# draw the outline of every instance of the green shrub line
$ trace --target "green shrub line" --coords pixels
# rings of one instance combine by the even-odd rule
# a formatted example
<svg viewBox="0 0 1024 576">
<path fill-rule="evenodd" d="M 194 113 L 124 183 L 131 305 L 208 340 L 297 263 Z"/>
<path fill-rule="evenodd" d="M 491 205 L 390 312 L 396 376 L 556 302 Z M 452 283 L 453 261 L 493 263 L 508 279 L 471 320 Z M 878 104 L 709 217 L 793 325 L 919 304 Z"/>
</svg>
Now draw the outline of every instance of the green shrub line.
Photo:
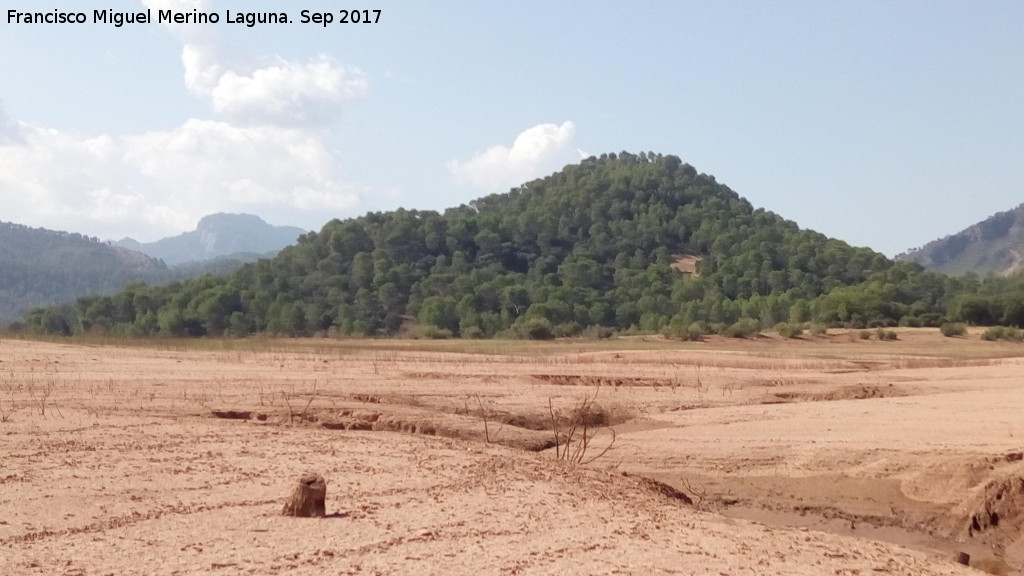
<svg viewBox="0 0 1024 576">
<path fill-rule="evenodd" d="M 892 326 L 939 327 L 946 323 L 1024 327 L 1024 274 L 1011 277 L 946 276 L 816 233 L 752 204 L 732 190 L 672 155 L 622 153 L 588 158 L 547 177 L 440 212 L 402 209 L 327 222 L 320 231 L 304 234 L 273 258 L 256 261 L 224 276 L 209 275 L 162 285 L 130 284 L 117 294 L 81 296 L 73 302 L 33 309 L 10 329 L 37 334 L 143 337 L 242 337 L 254 334 L 301 336 L 549 339 L 609 331 L 619 334 L 664 334 L 692 341 L 713 333 L 734 338 L 750 338 L 779 326 L 791 338 L 811 322 L 811 334 L 820 337 L 829 326 L 869 331 L 865 339 L 893 340 Z M 5 268 L 3 279 L 21 278 Z"/>
<path fill-rule="evenodd" d="M 966 325 L 962 323 L 952 323 L 946 322 L 940 327 L 940 331 L 944 337 L 961 337 L 966 335 Z"/>
<path fill-rule="evenodd" d="M 994 326 L 989 328 L 982 334 L 981 339 L 987 341 L 999 341 L 1020 342 L 1024 341 L 1024 331 L 1014 327 L 998 326 Z"/>
</svg>

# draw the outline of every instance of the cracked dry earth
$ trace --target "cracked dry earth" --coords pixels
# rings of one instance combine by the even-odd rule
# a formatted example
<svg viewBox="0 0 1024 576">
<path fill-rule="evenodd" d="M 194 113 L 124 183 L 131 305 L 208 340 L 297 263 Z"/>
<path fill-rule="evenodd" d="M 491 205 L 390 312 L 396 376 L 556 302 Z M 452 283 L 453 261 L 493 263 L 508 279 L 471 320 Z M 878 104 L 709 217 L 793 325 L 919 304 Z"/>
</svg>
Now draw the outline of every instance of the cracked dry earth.
<svg viewBox="0 0 1024 576">
<path fill-rule="evenodd" d="M 934 409 L 911 371 L 898 394 L 849 393 L 863 398 L 775 402 L 779 392 L 813 397 L 855 385 L 875 386 L 893 376 L 881 371 L 827 374 L 828 362 L 764 359 L 731 350 L 661 351 L 555 348 L 467 353 L 443 349 L 363 348 L 295 343 L 258 344 L 251 350 L 208 350 L 74 345 L 0 340 L 0 494 L 0 574 L 116 575 L 147 574 L 707 574 L 949 575 L 979 573 L 955 563 L 931 541 L 909 548 L 885 534 L 840 534 L 816 506 L 828 501 L 844 522 L 861 514 L 857 502 L 885 484 L 893 493 L 876 499 L 911 498 L 943 511 L 959 504 L 950 483 L 977 497 L 993 474 L 1011 475 L 1013 461 L 981 466 L 977 454 L 1006 452 L 1006 426 L 980 427 L 971 451 L 944 432 L 928 442 L 911 435 L 883 451 L 872 444 L 893 431 L 862 431 L 873 411 L 924 428 Z M 606 456 L 587 466 L 563 463 L 535 437 L 551 400 L 554 411 L 570 409 L 583 394 L 597 394 L 618 439 Z M 307 470 L 319 471 L 328 481 L 327 519 L 300 519 L 279 515 L 294 478 Z M 1014 399 L 1015 384 L 996 378 L 1013 359 L 948 369 L 994 371 L 986 386 Z M 351 418 L 409 424 L 350 431 L 324 425 Z M 807 502 L 803 523 L 784 517 L 799 497 Z M 617 379 L 635 386 L 573 381 L 573 377 Z M 928 484 L 942 465 L 955 480 Z M 978 386 L 958 379 L 950 387 L 959 395 Z M 849 490 L 850 498 L 828 492 L 830 484 Z M 693 373 L 698 365 L 699 386 L 677 375 Z M 945 529 L 941 515 L 928 517 L 938 531 Z M 783 382 L 778 373 L 791 370 L 796 379 Z M 925 404 L 878 404 L 909 399 Z M 900 370 L 942 370 L 914 365 Z"/>
</svg>

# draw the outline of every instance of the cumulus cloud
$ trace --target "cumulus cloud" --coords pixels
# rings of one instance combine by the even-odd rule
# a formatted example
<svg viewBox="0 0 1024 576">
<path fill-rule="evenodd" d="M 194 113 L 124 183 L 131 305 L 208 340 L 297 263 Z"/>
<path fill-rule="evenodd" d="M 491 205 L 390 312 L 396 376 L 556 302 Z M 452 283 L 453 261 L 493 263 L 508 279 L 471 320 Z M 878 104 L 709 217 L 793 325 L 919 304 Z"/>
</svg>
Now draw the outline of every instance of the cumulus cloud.
<svg viewBox="0 0 1024 576">
<path fill-rule="evenodd" d="M 307 210 L 347 210 L 358 204 L 358 195 L 355 189 L 340 182 L 334 175 L 334 160 L 321 135 L 300 129 L 272 126 L 238 126 L 216 121 L 190 120 L 174 131 L 156 132 L 126 138 L 125 164 L 149 180 L 161 183 L 168 190 L 191 196 L 197 202 L 215 197 L 236 208 L 259 207 L 278 205 Z"/>
<path fill-rule="evenodd" d="M 324 215 L 352 209 L 359 204 L 360 190 L 339 180 L 334 173 L 334 159 L 320 135 L 301 130 L 274 126 L 238 126 L 210 120 L 190 120 L 177 129 L 119 137 L 103 136 L 83 138 L 55 130 L 19 124 L 22 143 L 0 145 L 0 188 L 3 192 L 6 220 L 78 231 L 84 219 L 92 223 L 90 229 L 109 238 L 131 235 L 144 240 L 175 234 L 192 227 L 201 216 L 218 211 L 254 212 L 289 217 L 292 224 L 315 219 L 313 227 L 329 219 Z"/>
<path fill-rule="evenodd" d="M 181 44 L 185 86 L 194 94 L 210 102 L 215 119 L 188 119 L 177 128 L 122 135 L 80 135 L 8 119 L 0 106 L 0 199 L 4 206 L 4 220 L 113 238 L 129 235 L 143 241 L 190 230 L 202 216 L 219 211 L 273 213 L 273 222 L 314 227 L 357 207 L 365 190 L 338 177 L 339 159 L 330 144 L 332 135 L 328 120 L 336 114 L 339 104 L 364 96 L 368 85 L 362 74 L 321 55 L 305 63 L 287 61 L 271 55 L 258 62 L 230 62 L 221 56 L 214 27 L 191 24 L 167 26 Z M 143 5 L 154 10 L 171 9 L 184 12 L 213 10 L 210 0 L 142 0 Z"/>
<path fill-rule="evenodd" d="M 578 155 L 571 143 L 575 135 L 575 124 L 568 120 L 561 124 L 541 124 L 525 130 L 516 137 L 511 147 L 495 145 L 465 161 L 454 160 L 448 163 L 448 171 L 458 182 L 487 191 L 498 191 L 550 173 L 575 160 Z"/>
<path fill-rule="evenodd" d="M 174 218 L 164 221 L 148 216 L 145 196 L 133 188 L 118 159 L 120 145 L 108 136 L 81 138 L 57 130 L 45 129 L 18 123 L 18 141 L 0 142 L 0 188 L 3 194 L 5 220 L 80 232 L 82 219 L 91 221 L 93 230 L 105 229 L 107 225 L 127 219 L 135 219 L 135 228 L 140 229 L 148 225 L 161 229 L 174 222 Z"/>
<path fill-rule="evenodd" d="M 229 116 L 236 121 L 291 124 L 303 122 L 325 122 L 334 114 L 339 104 L 364 97 L 368 90 L 368 82 L 364 74 L 356 68 L 345 66 L 322 54 L 306 63 L 285 60 L 274 56 L 265 57 L 259 62 L 238 62 L 229 64 L 221 54 L 215 34 L 209 25 L 166 24 L 182 43 L 182 60 L 185 83 L 191 93 L 207 100 L 217 112 Z M 143 0 L 144 5 L 154 10 L 171 9 L 182 12 L 209 11 L 212 5 L 208 0 Z"/>
<path fill-rule="evenodd" d="M 195 92 L 209 97 L 215 109 L 219 112 L 240 118 L 292 123 L 314 121 L 322 121 L 333 113 L 333 108 L 343 102 L 360 98 L 367 92 L 367 83 L 363 75 L 357 70 L 342 67 L 322 54 L 317 60 L 304 64 L 281 61 L 269 66 L 258 68 L 247 75 L 228 70 L 216 77 L 216 69 L 192 71 L 194 79 L 188 88 Z"/>
</svg>

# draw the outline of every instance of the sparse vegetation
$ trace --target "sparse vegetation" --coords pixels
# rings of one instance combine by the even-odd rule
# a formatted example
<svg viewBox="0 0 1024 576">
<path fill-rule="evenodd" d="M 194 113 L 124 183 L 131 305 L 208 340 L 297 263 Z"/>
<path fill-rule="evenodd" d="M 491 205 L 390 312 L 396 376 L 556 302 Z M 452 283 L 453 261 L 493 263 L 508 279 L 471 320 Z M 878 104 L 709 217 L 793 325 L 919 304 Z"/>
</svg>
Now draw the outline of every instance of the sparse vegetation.
<svg viewBox="0 0 1024 576">
<path fill-rule="evenodd" d="M 940 328 L 942 335 L 946 337 L 961 337 L 967 334 L 966 324 L 961 323 L 944 323 Z"/>
<path fill-rule="evenodd" d="M 493 417 L 493 411 L 490 405 L 485 406 L 485 403 L 479 394 L 475 395 L 475 399 L 479 409 L 479 417 L 483 420 L 485 435 L 485 440 L 487 443 L 491 443 L 492 439 L 490 431 L 490 423 Z M 468 401 L 467 402 L 466 411 L 469 412 Z M 501 427 L 499 429 L 496 433 L 500 433 Z"/>
<path fill-rule="evenodd" d="M 777 324 L 774 329 L 781 337 L 789 339 L 798 337 L 803 333 L 803 329 L 798 325 L 793 324 L 786 322 Z"/>
<path fill-rule="evenodd" d="M 12 402 L 5 405 L 5 402 L 3 398 L 0 398 L 0 423 L 5 423 L 9 422 L 11 417 L 17 410 L 17 406 Z"/>
<path fill-rule="evenodd" d="M 555 335 L 550 321 L 542 317 L 527 318 L 524 322 L 515 325 L 513 328 L 513 333 L 516 337 L 534 340 L 548 340 L 553 339 Z"/>
<path fill-rule="evenodd" d="M 878 341 L 893 341 L 898 340 L 898 333 L 892 330 L 887 330 L 879 326 L 876 330 L 876 337 Z"/>
<path fill-rule="evenodd" d="M 1019 329 L 1013 327 L 997 326 L 988 328 L 982 335 L 980 339 L 987 341 L 994 341 L 1003 340 L 1013 342 L 1019 342 L 1024 341 L 1024 333 Z"/>
<path fill-rule="evenodd" d="M 582 334 L 583 338 L 598 339 L 608 339 L 614 337 L 616 334 L 615 330 L 606 326 L 592 326 L 585 329 Z"/>
<path fill-rule="evenodd" d="M 609 426 L 609 414 L 595 402 L 598 394 L 596 391 L 593 395 L 584 394 L 567 415 L 557 413 L 550 398 L 548 402 L 556 459 L 576 464 L 588 464 L 608 453 L 616 443 L 616 431 Z M 600 431 L 605 431 L 610 437 L 599 453 L 588 457 L 591 446 Z"/>
<path fill-rule="evenodd" d="M 439 328 L 433 325 L 421 325 L 414 330 L 411 335 L 414 338 L 437 339 L 448 339 L 453 337 L 453 333 L 449 330 L 444 328 Z"/>
<path fill-rule="evenodd" d="M 761 327 L 759 322 L 751 318 L 744 318 L 728 326 L 722 335 L 732 338 L 749 338 L 759 335 Z"/>
<path fill-rule="evenodd" d="M 685 341 L 701 341 L 711 330 L 702 322 L 693 322 L 688 325 L 683 325 L 683 320 L 677 318 L 672 321 L 665 331 L 666 336 L 671 337 L 678 338 Z"/>
<path fill-rule="evenodd" d="M 961 275 L 968 272 L 981 276 L 988 274 L 999 276 L 1016 269 L 1018 264 L 1019 236 L 1014 232 L 1024 220 L 1024 206 L 1019 206 L 1013 210 L 997 213 L 963 231 L 931 242 L 919 248 L 897 256 L 899 260 L 917 262 L 931 269 L 953 275 Z"/>
</svg>

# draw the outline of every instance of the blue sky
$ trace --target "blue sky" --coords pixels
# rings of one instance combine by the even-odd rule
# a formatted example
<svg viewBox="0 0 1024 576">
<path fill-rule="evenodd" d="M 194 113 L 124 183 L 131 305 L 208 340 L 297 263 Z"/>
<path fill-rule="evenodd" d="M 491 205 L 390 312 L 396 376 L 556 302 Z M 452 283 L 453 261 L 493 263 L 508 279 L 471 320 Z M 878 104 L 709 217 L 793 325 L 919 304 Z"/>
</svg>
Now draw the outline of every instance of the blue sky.
<svg viewBox="0 0 1024 576">
<path fill-rule="evenodd" d="M 893 255 L 1024 203 L 1024 3 L 1012 1 L 704 2 L 375 1 L 382 14 L 379 24 L 317 26 L 297 23 L 302 9 L 338 13 L 339 3 L 317 0 L 76 0 L 12 0 L 0 16 L 0 219 L 116 239 L 127 235 L 145 241 L 191 229 L 202 215 L 219 211 L 255 213 L 274 223 L 317 229 L 329 219 L 397 208 L 444 209 L 554 171 L 588 153 L 653 151 L 678 156 L 760 206 L 831 236 Z M 223 21 L 218 25 L 92 24 L 92 10 L 139 11 L 147 7 L 215 11 Z M 7 21 L 7 11 L 83 10 L 91 19 L 84 25 L 14 24 Z M 295 23 L 249 27 L 223 22 L 226 12 L 286 11 Z"/>
</svg>

